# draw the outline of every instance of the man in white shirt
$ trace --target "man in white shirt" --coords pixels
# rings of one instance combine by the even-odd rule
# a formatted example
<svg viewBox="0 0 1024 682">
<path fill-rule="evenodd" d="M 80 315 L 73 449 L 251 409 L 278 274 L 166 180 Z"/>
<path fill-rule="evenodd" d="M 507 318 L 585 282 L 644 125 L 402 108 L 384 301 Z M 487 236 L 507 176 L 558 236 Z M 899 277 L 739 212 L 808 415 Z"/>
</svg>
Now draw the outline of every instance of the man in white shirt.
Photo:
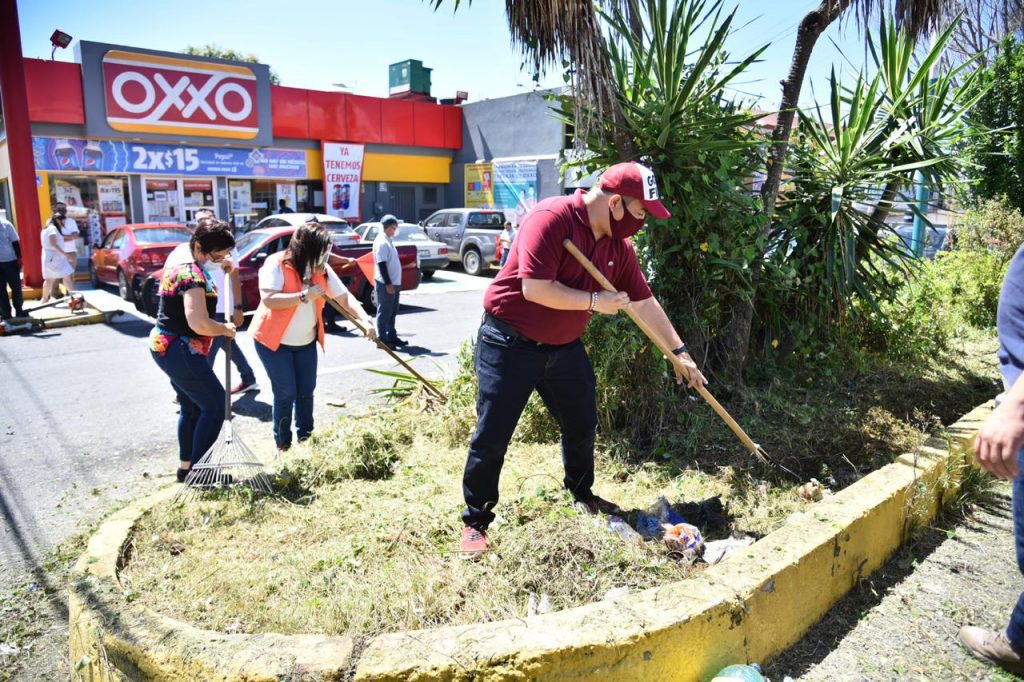
<svg viewBox="0 0 1024 682">
<path fill-rule="evenodd" d="M 12 313 L 11 305 L 13 301 L 14 316 L 24 318 L 22 286 L 20 275 L 21 248 L 18 235 L 13 224 L 4 217 L 0 217 L 0 319 L 6 320 L 10 318 Z M 11 297 L 9 300 L 7 292 L 8 284 L 11 289 Z"/>
<path fill-rule="evenodd" d="M 395 321 L 398 309 L 401 284 L 401 265 L 397 251 L 392 241 L 398 226 L 398 219 L 389 213 L 381 219 L 382 229 L 373 242 L 373 250 L 375 289 L 377 297 L 377 310 L 376 321 L 378 339 L 393 350 L 409 344 L 398 337 L 395 328 Z"/>
</svg>

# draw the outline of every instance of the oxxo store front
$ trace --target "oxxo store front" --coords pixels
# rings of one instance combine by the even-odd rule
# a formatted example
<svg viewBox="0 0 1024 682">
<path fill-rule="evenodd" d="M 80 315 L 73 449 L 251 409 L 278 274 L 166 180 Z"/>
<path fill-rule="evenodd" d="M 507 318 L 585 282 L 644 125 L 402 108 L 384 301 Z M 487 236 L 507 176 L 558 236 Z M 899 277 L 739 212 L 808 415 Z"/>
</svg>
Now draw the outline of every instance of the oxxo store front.
<svg viewBox="0 0 1024 682">
<path fill-rule="evenodd" d="M 324 190 L 323 144 L 336 141 L 363 152 L 359 180 L 353 187 L 349 221 L 368 220 L 401 205 L 408 220 L 441 207 L 454 151 L 462 145 L 462 121 L 459 107 L 272 86 L 266 65 L 230 62 L 82 41 L 77 48 L 78 64 L 25 59 L 36 188 L 41 224 L 47 222 L 53 202 L 64 201 L 81 229 L 79 269 L 86 268 L 87 245 L 99 243 L 108 232 L 126 223 L 151 222 L 191 223 L 197 210 L 206 208 L 242 227 L 276 211 L 280 200 L 295 211 L 331 212 L 332 200 Z M 32 268 L 26 253 L 26 281 Z"/>
</svg>

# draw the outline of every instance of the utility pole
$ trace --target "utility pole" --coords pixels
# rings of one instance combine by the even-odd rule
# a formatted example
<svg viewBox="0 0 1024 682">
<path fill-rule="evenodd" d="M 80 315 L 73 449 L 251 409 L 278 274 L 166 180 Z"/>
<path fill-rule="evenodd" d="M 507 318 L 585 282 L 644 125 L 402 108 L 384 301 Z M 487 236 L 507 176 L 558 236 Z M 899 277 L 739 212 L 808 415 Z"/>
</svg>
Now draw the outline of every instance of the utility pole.
<svg viewBox="0 0 1024 682">
<path fill-rule="evenodd" d="M 914 257 L 920 258 L 924 255 L 926 219 L 929 209 L 930 190 L 926 179 L 922 171 L 916 171 L 915 176 L 915 200 L 917 209 L 914 215 L 911 247 Z M 934 50 L 938 35 L 938 31 L 933 29 L 931 36 L 931 45 Z M 933 64 L 930 75 L 929 85 L 934 81 L 937 62 Z"/>
</svg>

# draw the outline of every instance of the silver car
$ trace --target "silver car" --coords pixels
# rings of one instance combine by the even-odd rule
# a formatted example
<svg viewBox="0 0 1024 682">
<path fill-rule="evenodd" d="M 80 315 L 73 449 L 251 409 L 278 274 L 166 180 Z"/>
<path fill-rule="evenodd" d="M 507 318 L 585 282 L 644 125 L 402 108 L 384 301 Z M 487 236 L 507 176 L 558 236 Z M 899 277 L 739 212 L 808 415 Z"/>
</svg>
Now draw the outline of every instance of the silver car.
<svg viewBox="0 0 1024 682">
<path fill-rule="evenodd" d="M 447 267 L 449 263 L 448 248 L 446 244 L 430 239 L 422 228 L 414 224 L 400 223 L 393 238 L 393 242 L 396 246 L 411 245 L 417 248 L 418 265 L 424 279 L 431 279 L 436 271 Z M 360 225 L 354 229 L 364 243 L 372 243 L 382 229 L 382 224 L 378 222 L 367 222 Z"/>
</svg>

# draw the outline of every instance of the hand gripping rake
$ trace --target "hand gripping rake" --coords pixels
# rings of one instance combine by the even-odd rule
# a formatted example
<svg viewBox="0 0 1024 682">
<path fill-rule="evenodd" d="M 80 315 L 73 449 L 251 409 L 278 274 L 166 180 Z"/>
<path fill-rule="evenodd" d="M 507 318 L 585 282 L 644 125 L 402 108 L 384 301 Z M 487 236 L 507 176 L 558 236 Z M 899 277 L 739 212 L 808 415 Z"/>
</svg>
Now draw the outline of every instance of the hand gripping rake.
<svg viewBox="0 0 1024 682">
<path fill-rule="evenodd" d="M 764 464 L 777 466 L 794 476 L 792 472 L 770 460 L 763 448 L 751 439 L 718 401 L 703 386 L 697 385 L 696 390 L 730 428 L 752 455 Z M 668 345 L 628 306 L 625 311 L 636 324 L 674 366 L 682 371 L 685 376 L 689 375 L 686 367 L 678 357 L 672 353 Z M 565 239 L 562 246 L 569 252 L 606 291 L 615 292 L 615 287 L 570 240 Z"/>
<path fill-rule="evenodd" d="M 218 487 L 247 486 L 255 491 L 272 494 L 272 486 L 264 470 L 264 464 L 260 462 L 234 431 L 231 392 L 231 371 L 233 339 L 225 339 L 225 421 L 219 438 L 192 468 L 174 499 L 185 499 L 202 491 Z M 230 278 L 226 277 L 224 286 L 225 318 L 234 314 L 233 291 Z"/>
</svg>

